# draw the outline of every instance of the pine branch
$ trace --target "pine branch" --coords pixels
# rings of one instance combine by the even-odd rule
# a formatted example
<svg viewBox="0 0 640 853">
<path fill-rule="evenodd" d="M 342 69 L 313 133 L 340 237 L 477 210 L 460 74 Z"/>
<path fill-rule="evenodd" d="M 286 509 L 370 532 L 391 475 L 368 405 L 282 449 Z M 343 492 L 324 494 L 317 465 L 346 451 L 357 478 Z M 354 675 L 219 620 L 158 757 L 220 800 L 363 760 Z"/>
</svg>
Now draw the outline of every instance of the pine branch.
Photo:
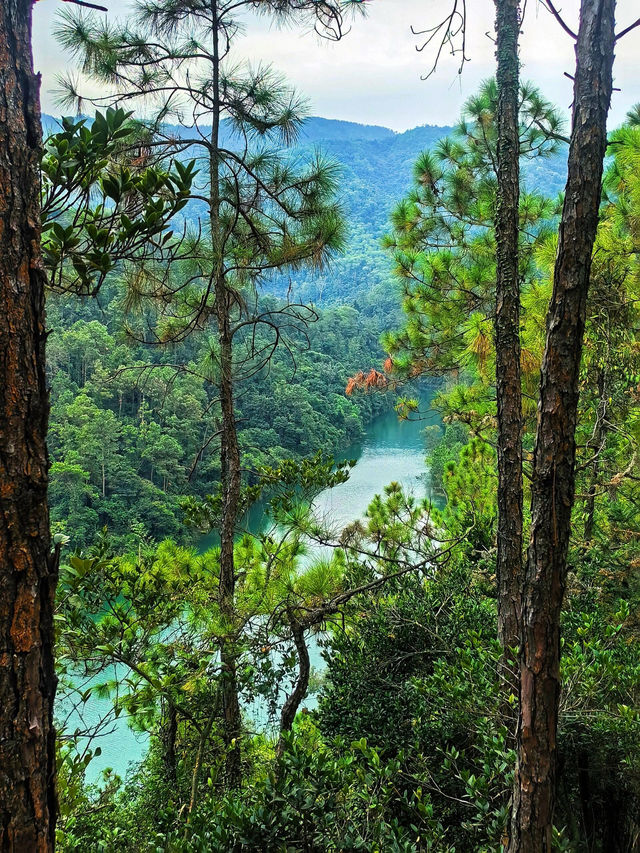
<svg viewBox="0 0 640 853">
<path fill-rule="evenodd" d="M 564 31 L 575 40 L 577 40 L 577 34 L 569 27 L 561 16 L 559 12 L 555 7 L 552 0 L 543 0 L 543 5 L 556 19 Z"/>
<path fill-rule="evenodd" d="M 640 27 L 640 17 L 636 21 L 624 29 L 616 35 L 616 42 L 622 38 L 630 32 L 636 28 Z"/>
<path fill-rule="evenodd" d="M 412 34 L 425 36 L 425 40 L 421 46 L 416 46 L 416 52 L 423 52 L 434 40 L 438 38 L 435 58 L 432 66 L 428 73 L 420 78 L 425 80 L 432 76 L 436 69 L 445 46 L 449 46 L 451 55 L 462 54 L 458 72 L 461 73 L 465 63 L 469 59 L 466 54 L 466 33 L 467 13 L 466 0 L 453 0 L 451 11 L 435 26 L 421 30 L 417 30 L 411 27 Z M 460 41 L 460 46 L 456 47 L 455 41 L 458 37 Z"/>
<path fill-rule="evenodd" d="M 62 0 L 62 2 L 72 3 L 72 4 L 87 8 L 105 12 L 108 12 L 108 8 L 103 6 L 91 3 L 84 0 Z"/>
</svg>

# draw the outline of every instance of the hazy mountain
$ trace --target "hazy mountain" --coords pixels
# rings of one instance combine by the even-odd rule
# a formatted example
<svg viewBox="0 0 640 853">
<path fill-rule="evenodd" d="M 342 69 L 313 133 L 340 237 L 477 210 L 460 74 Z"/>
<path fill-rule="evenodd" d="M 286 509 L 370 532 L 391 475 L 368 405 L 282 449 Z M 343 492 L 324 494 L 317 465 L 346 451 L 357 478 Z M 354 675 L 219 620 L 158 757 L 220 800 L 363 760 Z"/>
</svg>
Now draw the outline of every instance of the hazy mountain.
<svg viewBox="0 0 640 853">
<path fill-rule="evenodd" d="M 322 303 L 354 302 L 359 296 L 377 291 L 390 308 L 398 303 L 391 286 L 391 260 L 380 247 L 380 239 L 386 230 L 390 212 L 395 204 L 409 188 L 413 163 L 421 151 L 434 145 L 451 131 L 452 127 L 424 125 L 399 133 L 384 127 L 310 116 L 304 123 L 295 149 L 303 154 L 319 148 L 342 165 L 341 197 L 349 223 L 349 241 L 344 255 L 334 261 L 330 268 L 321 274 L 297 273 L 293 281 L 287 276 L 276 276 L 265 287 L 278 293 L 291 288 L 302 298 Z M 528 187 L 554 196 L 563 189 L 566 172 L 566 156 L 562 152 L 554 157 L 526 164 L 523 170 Z M 223 122 L 221 143 L 225 145 L 233 145 L 234 134 L 229 125 Z M 192 131 L 180 126 L 171 126 L 166 129 L 177 137 L 188 138 Z M 45 134 L 55 129 L 57 122 L 52 116 L 45 115 L 42 120 Z M 198 209 L 194 206 L 190 214 L 195 217 Z"/>
</svg>

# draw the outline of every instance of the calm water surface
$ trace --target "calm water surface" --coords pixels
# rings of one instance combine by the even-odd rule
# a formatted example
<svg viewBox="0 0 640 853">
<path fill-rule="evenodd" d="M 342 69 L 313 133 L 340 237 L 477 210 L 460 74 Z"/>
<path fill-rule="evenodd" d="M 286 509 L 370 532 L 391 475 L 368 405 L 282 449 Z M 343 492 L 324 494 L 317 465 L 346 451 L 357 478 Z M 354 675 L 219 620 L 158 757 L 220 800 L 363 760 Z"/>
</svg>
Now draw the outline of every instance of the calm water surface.
<svg viewBox="0 0 640 853">
<path fill-rule="evenodd" d="M 313 504 L 318 516 L 330 522 L 333 528 L 341 528 L 362 516 L 374 496 L 380 493 L 389 482 L 397 481 L 420 498 L 426 495 L 423 430 L 426 426 L 440 422 L 437 415 L 429 410 L 430 396 L 421 400 L 422 420 L 400 422 L 394 412 L 382 415 L 369 424 L 363 443 L 346 447 L 339 458 L 358 460 L 347 482 L 321 493 Z M 101 746 L 102 754 L 91 761 L 87 773 L 88 781 L 97 781 L 104 769 L 109 767 L 122 776 L 130 763 L 142 759 L 147 745 L 147 736 L 134 734 L 122 716 L 109 730 L 93 744 Z M 84 724 L 93 724 L 110 709 L 110 700 L 92 699 L 84 709 Z M 322 667 L 322 660 L 315 642 L 311 650 L 312 664 L 317 669 Z M 258 719 L 263 716 L 255 707 L 249 712 Z M 314 701 L 312 696 L 307 703 L 307 707 L 313 706 Z M 72 728 L 78 723 L 72 722 L 68 727 Z M 209 544 L 205 538 L 202 545 Z"/>
<path fill-rule="evenodd" d="M 364 442 L 346 448 L 340 458 L 358 460 L 347 482 L 320 494 L 313 505 L 320 516 L 327 516 L 337 525 L 342 527 L 362 516 L 375 495 L 381 493 L 386 485 L 394 481 L 421 498 L 426 494 L 425 448 L 423 434 L 425 427 L 439 422 L 438 416 L 427 408 L 431 398 L 425 398 L 421 404 L 424 413 L 419 421 L 400 421 L 394 411 L 376 418 L 368 427 Z"/>
</svg>

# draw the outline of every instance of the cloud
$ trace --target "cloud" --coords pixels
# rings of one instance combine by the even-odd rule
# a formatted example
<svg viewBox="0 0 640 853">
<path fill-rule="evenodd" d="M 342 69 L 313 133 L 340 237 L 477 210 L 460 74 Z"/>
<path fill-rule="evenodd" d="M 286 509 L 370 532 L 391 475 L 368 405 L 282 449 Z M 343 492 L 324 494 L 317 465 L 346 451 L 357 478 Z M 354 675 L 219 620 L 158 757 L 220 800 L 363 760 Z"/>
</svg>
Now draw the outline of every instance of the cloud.
<svg viewBox="0 0 640 853">
<path fill-rule="evenodd" d="M 493 0 L 474 0 L 469 5 L 467 53 L 471 60 L 459 76 L 457 59 L 443 54 L 437 72 L 426 81 L 420 79 L 433 61 L 433 56 L 415 51 L 420 39 L 411 33 L 411 25 L 418 29 L 432 25 L 442 13 L 443 0 L 370 0 L 367 18 L 355 20 L 350 33 L 338 44 L 327 43 L 314 34 L 294 27 L 275 28 L 263 17 L 246 20 L 246 35 L 240 38 L 234 53 L 238 59 L 269 63 L 283 73 L 311 103 L 313 114 L 359 122 L 381 124 L 400 130 L 424 124 L 452 124 L 465 100 L 477 89 L 479 82 L 494 73 Z M 522 36 L 523 77 L 533 80 L 560 108 L 568 111 L 571 100 L 571 82 L 563 75 L 574 67 L 573 44 L 547 12 L 534 0 L 530 0 Z M 51 91 L 55 86 L 55 77 L 73 65 L 63 54 L 51 35 L 59 0 L 44 0 L 34 7 L 34 52 L 36 64 L 43 74 L 43 109 L 58 113 Z M 627 110 L 640 100 L 640 78 L 637 60 L 640 31 L 634 32 L 617 46 L 616 83 L 623 91 L 614 95 L 611 118 L 614 125 L 622 121 Z M 634 20 L 636 0 L 618 0 L 618 18 L 622 26 Z M 111 16 L 126 16 L 128 7 L 126 0 L 107 0 Z M 577 26 L 577 0 L 568 0 L 565 12 L 573 27 Z"/>
</svg>

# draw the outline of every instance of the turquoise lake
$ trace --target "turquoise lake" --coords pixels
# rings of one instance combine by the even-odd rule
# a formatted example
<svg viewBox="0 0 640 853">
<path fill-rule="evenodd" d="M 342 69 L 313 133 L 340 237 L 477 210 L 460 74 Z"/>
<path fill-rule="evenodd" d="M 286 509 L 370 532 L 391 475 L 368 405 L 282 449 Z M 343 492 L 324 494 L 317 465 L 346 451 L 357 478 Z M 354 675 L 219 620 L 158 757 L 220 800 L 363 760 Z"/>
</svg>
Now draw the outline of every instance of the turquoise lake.
<svg viewBox="0 0 640 853">
<path fill-rule="evenodd" d="M 439 423 L 438 415 L 429 409 L 430 395 L 421 400 L 421 419 L 412 421 L 400 421 L 394 412 L 383 414 L 369 424 L 363 442 L 344 448 L 340 455 L 341 459 L 356 459 L 357 463 L 347 482 L 321 493 L 314 502 L 314 511 L 334 528 L 339 529 L 362 516 L 374 496 L 382 491 L 389 482 L 397 481 L 420 498 L 427 492 L 423 431 L 427 425 Z M 102 753 L 91 761 L 87 773 L 88 781 L 96 781 L 106 768 L 111 768 L 120 775 L 124 774 L 130 762 L 138 761 L 144 756 L 147 743 L 147 736 L 135 734 L 129 727 L 124 717 L 119 717 L 96 741 L 94 746 L 100 745 Z M 110 709 L 110 699 L 91 699 L 84 708 L 83 715 L 85 724 L 93 725 Z M 311 649 L 312 664 L 317 669 L 321 669 L 323 661 L 314 642 Z M 75 728 L 77 719 L 73 714 L 69 718 L 68 728 Z M 255 718 L 262 716 L 253 707 L 247 711 Z M 64 706 L 58 709 L 59 719 L 64 717 Z M 314 700 L 311 696 L 306 706 L 313 707 Z M 206 548 L 207 540 L 203 539 L 202 545 Z"/>
</svg>

